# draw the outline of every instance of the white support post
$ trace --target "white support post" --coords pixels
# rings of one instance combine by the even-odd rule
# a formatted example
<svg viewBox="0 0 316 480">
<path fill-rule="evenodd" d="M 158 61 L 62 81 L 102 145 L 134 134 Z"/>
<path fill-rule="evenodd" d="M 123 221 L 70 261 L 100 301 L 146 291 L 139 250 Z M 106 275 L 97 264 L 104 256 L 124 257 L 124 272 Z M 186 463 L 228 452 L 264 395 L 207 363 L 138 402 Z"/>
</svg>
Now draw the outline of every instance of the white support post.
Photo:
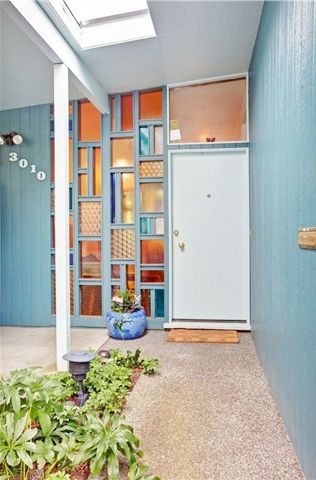
<svg viewBox="0 0 316 480">
<path fill-rule="evenodd" d="M 69 144 L 68 117 L 69 89 L 68 68 L 63 64 L 56 64 L 54 67 L 54 114 L 55 136 L 55 245 L 56 301 L 56 361 L 58 370 L 67 370 L 68 362 L 61 357 L 70 350 L 70 311 L 69 262 Z"/>
</svg>

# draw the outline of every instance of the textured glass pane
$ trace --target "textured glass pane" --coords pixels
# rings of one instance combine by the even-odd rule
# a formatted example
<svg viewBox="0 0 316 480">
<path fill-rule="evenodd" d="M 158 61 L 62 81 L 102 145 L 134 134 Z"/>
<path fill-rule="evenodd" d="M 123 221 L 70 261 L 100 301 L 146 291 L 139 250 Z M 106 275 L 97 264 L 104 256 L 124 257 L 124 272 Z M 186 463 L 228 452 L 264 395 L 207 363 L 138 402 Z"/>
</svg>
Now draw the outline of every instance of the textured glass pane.
<svg viewBox="0 0 316 480">
<path fill-rule="evenodd" d="M 140 233 L 144 235 L 147 235 L 152 233 L 151 230 L 151 218 L 149 217 L 145 217 L 140 219 Z"/>
<path fill-rule="evenodd" d="M 135 218 L 134 209 L 134 174 L 130 173 L 122 173 L 121 178 L 121 223 L 134 223 Z"/>
<path fill-rule="evenodd" d="M 55 166 L 55 154 L 54 139 L 51 139 L 50 144 L 50 155 L 51 163 L 50 161 L 51 167 L 51 177 L 50 181 L 53 182 L 55 181 L 55 170 L 54 172 Z M 69 182 L 72 183 L 73 181 L 73 139 L 69 137 Z"/>
<path fill-rule="evenodd" d="M 139 114 L 141 120 L 148 119 L 158 119 L 162 118 L 162 90 L 156 90 L 158 91 L 141 92 L 139 96 Z"/>
<path fill-rule="evenodd" d="M 120 279 L 120 265 L 118 264 L 113 264 L 115 265 L 111 265 L 111 278 L 114 279 Z"/>
<path fill-rule="evenodd" d="M 156 213 L 163 212 L 164 208 L 163 193 L 163 183 L 144 183 L 140 185 L 140 211 L 143 213 L 151 212 L 149 213 Z"/>
<path fill-rule="evenodd" d="M 143 289 L 141 291 L 141 304 L 145 310 L 146 316 L 147 317 L 151 317 L 151 290 Z"/>
<path fill-rule="evenodd" d="M 81 278 L 101 278 L 101 241 L 80 241 L 80 274 Z"/>
<path fill-rule="evenodd" d="M 155 231 L 156 235 L 163 235 L 164 233 L 164 218 L 156 218 L 155 221 Z"/>
<path fill-rule="evenodd" d="M 79 141 L 101 141 L 101 116 L 100 112 L 96 109 L 94 105 L 89 102 L 79 102 L 78 126 L 79 130 L 78 132 L 79 136 Z"/>
<path fill-rule="evenodd" d="M 102 192 L 102 161 L 101 148 L 97 147 L 93 149 L 93 195 L 101 196 Z"/>
<path fill-rule="evenodd" d="M 55 248 L 55 221 L 54 216 L 51 216 L 51 248 Z"/>
<path fill-rule="evenodd" d="M 133 166 L 134 162 L 134 151 L 133 138 L 117 138 L 111 140 L 111 166 L 116 167 Z"/>
<path fill-rule="evenodd" d="M 111 288 L 111 298 L 112 298 L 118 294 L 120 290 L 120 287 L 117 285 L 112 285 Z"/>
<path fill-rule="evenodd" d="M 141 273 L 141 282 L 148 283 L 163 283 L 164 281 L 164 271 L 162 270 L 142 270 Z"/>
<path fill-rule="evenodd" d="M 149 128 L 147 127 L 140 127 L 139 132 L 139 150 L 140 148 L 139 154 L 148 156 L 149 154 Z"/>
<path fill-rule="evenodd" d="M 111 175 L 111 223 L 115 223 L 115 175 L 113 172 Z"/>
<path fill-rule="evenodd" d="M 164 290 L 155 290 L 155 317 L 164 317 Z"/>
<path fill-rule="evenodd" d="M 55 254 L 51 254 L 51 266 L 54 266 L 55 264 Z"/>
<path fill-rule="evenodd" d="M 78 179 L 79 196 L 87 196 L 88 194 L 88 178 L 87 174 L 79 174 Z"/>
<path fill-rule="evenodd" d="M 129 95 L 122 95 L 121 98 L 121 130 L 124 131 L 129 131 L 133 130 L 133 98 L 132 94 L 127 94 Z"/>
<path fill-rule="evenodd" d="M 194 143 L 237 141 L 246 140 L 247 136 L 246 111 L 246 78 L 240 78 L 231 80 L 183 86 L 169 89 L 169 108 L 170 142 Z"/>
<path fill-rule="evenodd" d="M 73 188 L 71 187 L 69 187 L 69 209 L 72 210 L 73 208 Z"/>
<path fill-rule="evenodd" d="M 129 290 L 135 291 L 135 265 L 133 264 L 129 264 L 127 265 L 126 266 L 126 288 Z"/>
<path fill-rule="evenodd" d="M 163 127 L 161 126 L 155 126 L 154 129 L 154 153 L 157 155 L 163 155 Z"/>
<path fill-rule="evenodd" d="M 135 233 L 133 229 L 113 229 L 111 233 L 111 254 L 112 258 L 133 259 L 135 255 Z"/>
<path fill-rule="evenodd" d="M 101 286 L 97 285 L 80 285 L 80 300 L 81 298 L 80 307 L 80 315 L 89 316 L 102 316 L 102 291 Z"/>
<path fill-rule="evenodd" d="M 163 162 L 161 161 L 142 161 L 141 163 L 140 161 L 139 173 L 140 177 L 162 177 L 163 175 Z"/>
<path fill-rule="evenodd" d="M 54 210 L 55 208 L 55 193 L 54 188 L 51 188 L 51 210 Z"/>
<path fill-rule="evenodd" d="M 112 96 L 111 99 L 111 131 L 116 131 L 116 103 L 115 96 Z"/>
<path fill-rule="evenodd" d="M 80 235 L 98 236 L 101 235 L 101 202 L 80 202 L 79 207 L 79 215 Z"/>
<path fill-rule="evenodd" d="M 74 236 L 73 221 L 73 217 L 71 214 L 69 217 L 69 248 L 73 248 L 74 246 Z"/>
<path fill-rule="evenodd" d="M 87 168 L 88 166 L 88 152 L 87 148 L 79 148 L 78 151 L 78 156 L 79 168 Z"/>
<path fill-rule="evenodd" d="M 155 240 L 141 240 L 141 264 L 160 264 L 164 263 L 164 241 L 159 239 Z"/>
</svg>

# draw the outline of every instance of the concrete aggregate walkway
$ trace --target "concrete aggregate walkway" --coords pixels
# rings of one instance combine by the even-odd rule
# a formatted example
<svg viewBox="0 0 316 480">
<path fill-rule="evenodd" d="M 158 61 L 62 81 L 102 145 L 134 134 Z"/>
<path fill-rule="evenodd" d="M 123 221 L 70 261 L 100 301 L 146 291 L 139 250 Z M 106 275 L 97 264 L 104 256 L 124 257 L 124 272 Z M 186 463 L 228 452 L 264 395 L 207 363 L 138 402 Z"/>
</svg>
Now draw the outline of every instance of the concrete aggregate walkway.
<svg viewBox="0 0 316 480">
<path fill-rule="evenodd" d="M 127 419 L 134 427 L 141 440 L 141 447 L 145 453 L 145 462 L 151 466 L 151 472 L 160 476 L 162 480 L 300 480 L 304 478 L 285 428 L 271 394 L 265 377 L 256 354 L 250 334 L 242 333 L 240 345 L 190 344 L 168 343 L 164 341 L 166 332 L 150 331 L 141 339 L 123 342 L 109 339 L 102 348 L 119 348 L 123 350 L 140 348 L 144 356 L 154 356 L 159 358 L 161 365 L 159 373 L 152 377 L 142 375 L 129 398 L 125 411 Z"/>
</svg>

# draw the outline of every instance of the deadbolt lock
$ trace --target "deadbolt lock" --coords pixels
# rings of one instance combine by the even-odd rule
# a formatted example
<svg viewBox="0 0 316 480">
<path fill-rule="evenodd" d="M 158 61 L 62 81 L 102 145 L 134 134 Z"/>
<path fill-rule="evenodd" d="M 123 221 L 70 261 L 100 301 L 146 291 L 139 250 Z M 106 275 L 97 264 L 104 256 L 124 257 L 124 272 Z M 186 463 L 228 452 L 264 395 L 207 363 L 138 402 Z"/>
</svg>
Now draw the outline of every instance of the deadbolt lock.
<svg viewBox="0 0 316 480">
<path fill-rule="evenodd" d="M 179 230 L 176 229 L 174 230 L 173 231 L 174 236 L 178 236 L 179 234 Z"/>
</svg>

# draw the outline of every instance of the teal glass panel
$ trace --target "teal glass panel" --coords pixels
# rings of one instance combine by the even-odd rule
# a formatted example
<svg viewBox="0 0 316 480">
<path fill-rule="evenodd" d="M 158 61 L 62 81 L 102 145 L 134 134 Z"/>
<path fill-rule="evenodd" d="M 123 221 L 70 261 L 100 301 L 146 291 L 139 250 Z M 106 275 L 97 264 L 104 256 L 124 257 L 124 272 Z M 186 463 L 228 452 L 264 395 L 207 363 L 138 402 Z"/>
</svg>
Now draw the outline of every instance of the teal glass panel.
<svg viewBox="0 0 316 480">
<path fill-rule="evenodd" d="M 151 234 L 151 218 L 149 217 L 144 217 L 140 219 L 140 234 L 144 235 Z"/>
<path fill-rule="evenodd" d="M 140 136 L 139 140 L 140 155 L 149 155 L 149 128 L 147 127 L 140 127 L 139 132 L 139 136 Z"/>
<path fill-rule="evenodd" d="M 155 293 L 155 317 L 164 317 L 164 290 L 156 290 Z"/>
</svg>

